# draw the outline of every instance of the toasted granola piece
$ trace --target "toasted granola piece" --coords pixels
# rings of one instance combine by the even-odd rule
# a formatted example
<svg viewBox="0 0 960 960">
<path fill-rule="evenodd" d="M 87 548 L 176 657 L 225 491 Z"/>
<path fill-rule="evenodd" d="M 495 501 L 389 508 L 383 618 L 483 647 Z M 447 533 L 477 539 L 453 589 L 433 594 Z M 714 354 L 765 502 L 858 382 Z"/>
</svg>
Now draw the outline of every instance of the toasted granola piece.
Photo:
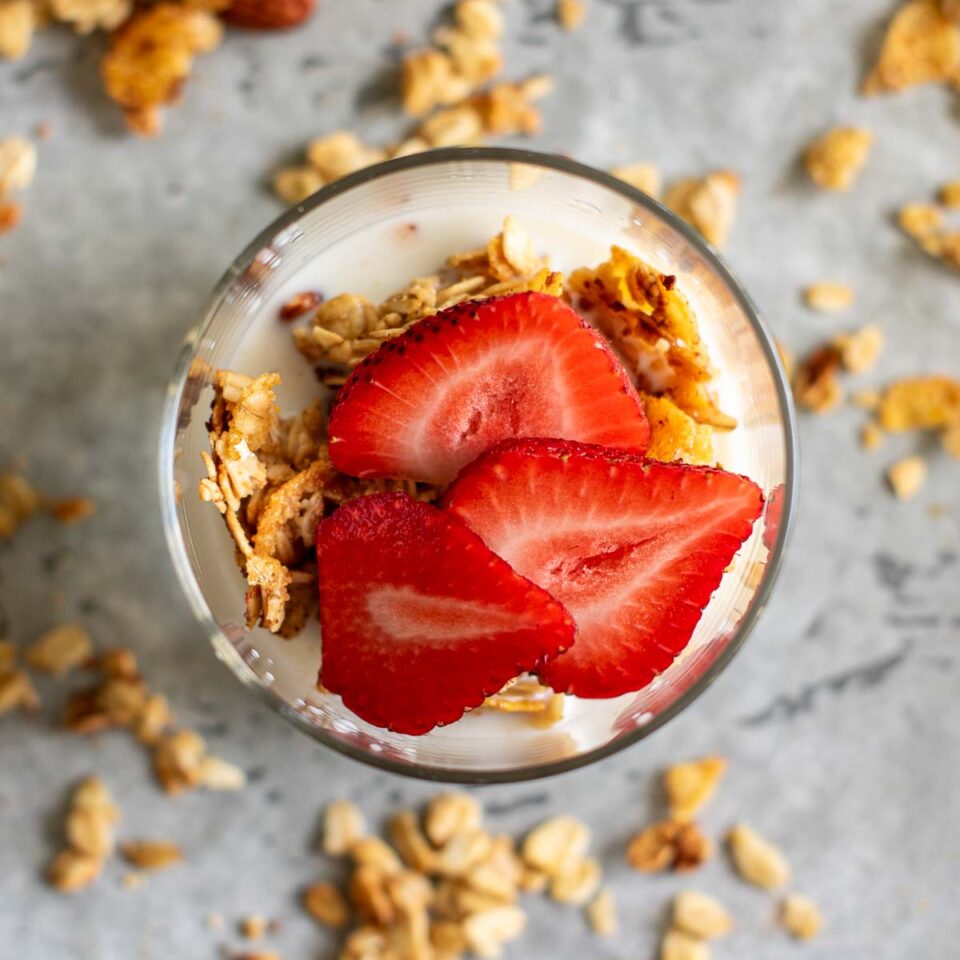
<svg viewBox="0 0 960 960">
<path fill-rule="evenodd" d="M 710 954 L 707 944 L 699 939 L 676 929 L 671 929 L 666 932 L 661 943 L 659 960 L 709 960 Z"/>
<path fill-rule="evenodd" d="M 470 92 L 472 85 L 466 78 L 459 76 L 449 55 L 438 50 L 428 49 L 412 53 L 404 58 L 401 79 L 403 108 L 407 114 L 414 117 L 424 116 L 438 105 L 446 105 L 460 101 Z"/>
<path fill-rule="evenodd" d="M 602 878 L 599 862 L 593 858 L 585 858 L 572 867 L 553 877 L 550 887 L 550 894 L 553 899 L 559 902 L 582 906 L 588 902 L 598 889 Z"/>
<path fill-rule="evenodd" d="M 817 349 L 807 356 L 797 369 L 793 383 L 795 397 L 800 405 L 818 414 L 826 414 L 836 408 L 843 399 L 843 392 L 838 377 L 841 364 L 840 354 L 834 345 L 828 344 Z"/>
<path fill-rule="evenodd" d="M 787 896 L 780 905 L 779 920 L 784 929 L 794 937 L 801 940 L 813 939 L 821 930 L 823 923 L 822 915 L 816 903 L 810 898 L 803 895 L 794 893 Z"/>
<path fill-rule="evenodd" d="M 925 461 L 920 456 L 909 456 L 895 462 L 888 470 L 887 478 L 894 493 L 898 499 L 904 500 L 909 499 L 916 495 L 922 487 L 926 478 L 927 469 Z"/>
<path fill-rule="evenodd" d="M 25 657 L 29 665 L 37 670 L 59 676 L 91 660 L 93 653 L 93 647 L 88 633 L 84 628 L 76 624 L 66 624 L 46 632 L 27 648 Z"/>
<path fill-rule="evenodd" d="M 8 471 L 0 474 L 0 539 L 12 537 L 20 525 L 31 517 L 40 506 L 40 497 L 27 480 L 18 473 Z"/>
<path fill-rule="evenodd" d="M 664 203 L 698 230 L 708 242 L 721 249 L 725 246 L 735 217 L 737 201 L 741 186 L 739 177 L 731 171 L 714 171 L 701 178 L 686 178 L 671 184 L 664 197 Z"/>
<path fill-rule="evenodd" d="M 960 66 L 960 25 L 939 7 L 938 0 L 910 0 L 896 12 L 888 28 L 878 60 L 864 82 L 863 93 L 868 94 L 902 90 L 913 85 L 951 80 Z"/>
<path fill-rule="evenodd" d="M 81 496 L 75 496 L 57 499 L 48 504 L 48 508 L 51 514 L 60 522 L 67 525 L 75 524 L 93 515 L 96 511 L 96 504 L 90 498 Z"/>
<path fill-rule="evenodd" d="M 330 856 L 342 856 L 347 854 L 366 832 L 362 813 L 356 805 L 347 800 L 338 800 L 329 804 L 324 812 L 323 825 L 323 839 L 322 843 L 324 852 Z"/>
<path fill-rule="evenodd" d="M 471 795 L 462 791 L 452 791 L 436 795 L 431 799 L 427 807 L 424 826 L 427 836 L 435 846 L 442 847 L 456 834 L 477 830 L 481 827 L 482 811 L 479 802 Z"/>
<path fill-rule="evenodd" d="M 871 452 L 880 448 L 884 444 L 885 437 L 884 433 L 875 421 L 869 421 L 861 427 L 860 438 L 861 446 L 866 450 Z"/>
<path fill-rule="evenodd" d="M 319 173 L 325 182 L 331 182 L 358 170 L 382 161 L 385 155 L 382 150 L 369 147 L 362 143 L 356 135 L 349 131 L 341 130 L 311 141 L 307 149 L 307 157 L 310 163 Z"/>
<path fill-rule="evenodd" d="M 135 866 L 142 870 L 158 870 L 167 868 L 183 860 L 183 851 L 175 842 L 156 840 L 135 840 L 123 842 L 120 846 L 121 852 L 126 859 Z"/>
<path fill-rule="evenodd" d="M 587 12 L 585 0 L 556 0 L 554 11 L 557 20 L 563 29 L 568 32 L 572 32 L 578 29 L 582 24 Z"/>
<path fill-rule="evenodd" d="M 38 5 L 32 0 L 5 0 L 0 6 L 0 58 L 17 60 L 25 56 L 31 45 L 35 29 L 39 26 L 37 13 Z"/>
<path fill-rule="evenodd" d="M 724 936 L 733 929 L 733 920 L 726 908 L 716 899 L 705 894 L 690 890 L 685 890 L 677 894 L 673 903 L 673 923 L 675 927 L 685 933 L 704 940 Z"/>
<path fill-rule="evenodd" d="M 37 163 L 37 151 L 33 144 L 20 136 L 11 136 L 0 140 L 0 196 L 22 191 L 29 187 L 35 175 Z"/>
<path fill-rule="evenodd" d="M 937 233 L 943 222 L 942 210 L 937 205 L 926 203 L 910 203 L 902 207 L 898 214 L 898 221 L 901 228 L 908 235 L 919 240 Z"/>
<path fill-rule="evenodd" d="M 393 849 L 384 841 L 380 838 L 375 836 L 363 836 L 353 844 L 349 851 L 351 859 L 357 867 L 369 866 L 375 869 L 379 874 L 388 875 L 400 872 L 403 868 L 403 864 Z"/>
<path fill-rule="evenodd" d="M 660 168 L 654 164 L 648 163 L 635 163 L 614 168 L 610 171 L 612 175 L 654 198 L 659 197 L 662 189 L 662 174 Z"/>
<path fill-rule="evenodd" d="M 323 300 L 323 296 L 319 292 L 310 290 L 295 294 L 282 305 L 278 313 L 280 319 L 284 321 L 291 321 L 317 308 Z"/>
<path fill-rule="evenodd" d="M 594 933 L 599 936 L 605 937 L 615 934 L 618 928 L 618 920 L 615 901 L 612 892 L 607 888 L 602 888 L 587 906 L 586 911 L 588 921 Z"/>
<path fill-rule="evenodd" d="M 678 460 L 695 464 L 711 464 L 715 461 L 711 426 L 704 424 L 699 424 L 667 396 L 659 397 L 641 393 L 651 430 L 651 439 L 645 455 L 651 458 L 667 462 Z"/>
<path fill-rule="evenodd" d="M 445 99 L 458 89 L 473 90 L 491 79 L 502 69 L 502 57 L 495 37 L 474 35 L 461 25 L 451 28 L 443 25 L 433 32 L 433 42 L 443 48 L 451 61 L 454 74 L 453 80 L 441 94 L 448 103 L 457 101 Z M 460 0 L 457 6 L 458 10 L 470 5 L 468 0 Z"/>
<path fill-rule="evenodd" d="M 21 709 L 27 712 L 33 712 L 38 709 L 40 703 L 39 696 L 29 676 L 24 670 L 14 669 L 6 672 L 0 671 L 0 716 L 16 709 Z"/>
<path fill-rule="evenodd" d="M 679 823 L 671 819 L 650 824 L 630 841 L 626 854 L 627 860 L 632 868 L 642 872 L 658 872 L 669 869 L 680 872 L 695 869 L 712 856 L 713 848 L 709 840 L 704 836 L 695 823 Z"/>
<path fill-rule="evenodd" d="M 113 30 L 125 21 L 132 11 L 132 0 L 49 0 L 49 9 L 54 20 L 70 25 L 77 34 L 86 35 L 96 30 Z"/>
<path fill-rule="evenodd" d="M 726 760 L 717 756 L 708 756 L 699 760 L 671 765 L 664 773 L 664 786 L 672 819 L 678 822 L 690 822 L 712 795 L 727 766 Z"/>
<path fill-rule="evenodd" d="M 879 421 L 884 430 L 894 432 L 922 429 L 940 429 L 960 421 L 960 380 L 945 376 L 928 376 L 902 379 L 889 385 L 882 395 L 879 411 Z"/>
<path fill-rule="evenodd" d="M 538 75 L 519 83 L 501 83 L 474 97 L 468 102 L 481 118 L 484 132 L 497 136 L 506 136 L 516 134 L 534 135 L 539 132 L 542 125 L 542 117 L 535 103 L 552 91 L 552 79 L 545 75 Z"/>
<path fill-rule="evenodd" d="M 845 310 L 852 305 L 854 298 L 853 288 L 841 283 L 822 281 L 809 286 L 803 291 L 804 303 L 813 310 L 820 312 L 829 312 Z"/>
<path fill-rule="evenodd" d="M 349 906 L 338 888 L 330 883 L 316 883 L 305 889 L 303 897 L 303 903 L 306 910 L 311 916 L 323 925 L 339 928 L 347 924 L 350 916 Z"/>
<path fill-rule="evenodd" d="M 484 129 L 483 117 L 477 109 L 468 103 L 463 103 L 434 112 L 417 130 L 417 136 L 430 146 L 435 148 L 474 145 L 480 143 Z"/>
<path fill-rule="evenodd" d="M 9 201 L 2 201 L 0 204 L 0 235 L 13 230 L 19 226 L 22 220 L 23 210 L 23 206 L 19 202 Z"/>
<path fill-rule="evenodd" d="M 787 883 L 790 878 L 790 868 L 782 853 L 774 846 L 746 825 L 739 824 L 730 831 L 727 838 L 734 864 L 742 878 L 753 885 L 766 889 L 774 889 Z"/>
<path fill-rule="evenodd" d="M 940 189 L 938 197 L 941 204 L 948 209 L 960 209 L 960 179 L 955 179 L 944 184 Z"/>
<path fill-rule="evenodd" d="M 279 169 L 273 177 L 273 189 L 277 196 L 286 203 L 292 205 L 298 204 L 322 188 L 325 183 L 324 179 L 318 171 L 312 166 L 292 166 Z"/>
<path fill-rule="evenodd" d="M 571 273 L 569 284 L 575 306 L 605 334 L 622 358 L 641 390 L 647 393 L 666 396 L 698 423 L 725 430 L 734 429 L 736 421 L 720 411 L 710 389 L 713 370 L 707 350 L 701 339 L 695 317 L 687 301 L 676 287 L 676 278 L 660 273 L 622 248 L 613 245 L 610 258 L 595 268 L 582 268 Z"/>
<path fill-rule="evenodd" d="M 217 756 L 207 754 L 201 760 L 197 769 L 197 785 L 208 790 L 223 791 L 233 791 L 243 788 L 247 782 L 246 774 L 242 769 Z"/>
<path fill-rule="evenodd" d="M 433 872 L 437 865 L 437 854 L 422 832 L 416 814 L 408 810 L 402 810 L 391 816 L 389 825 L 390 836 L 397 851 L 411 869 L 424 873 Z"/>
<path fill-rule="evenodd" d="M 941 436 L 942 447 L 947 454 L 956 458 L 960 458 L 960 420 L 945 429 Z"/>
<path fill-rule="evenodd" d="M 877 361 L 885 343 L 885 337 L 883 331 L 875 325 L 866 325 L 858 330 L 847 334 L 841 334 L 834 339 L 833 344 L 839 355 L 843 367 L 850 373 L 862 373 L 872 368 Z"/>
<path fill-rule="evenodd" d="M 59 891 L 66 893 L 75 892 L 85 888 L 95 881 L 101 873 L 103 865 L 101 859 L 71 849 L 67 849 L 59 853 L 50 866 L 47 876 L 50 884 Z"/>
<path fill-rule="evenodd" d="M 495 40 L 499 38 L 503 32 L 503 14 L 498 0 L 458 0 L 454 12 L 457 25 L 467 36 L 478 39 Z"/>
<path fill-rule="evenodd" d="M 583 860 L 590 842 L 590 831 L 584 823 L 570 816 L 559 815 L 549 818 L 531 831 L 524 840 L 521 850 L 521 856 L 526 864 L 554 878 L 569 872 Z"/>
<path fill-rule="evenodd" d="M 101 64 L 102 77 L 107 94 L 122 107 L 134 132 L 149 135 L 158 124 L 158 108 L 175 102 L 190 72 L 194 56 L 214 49 L 219 45 L 223 30 L 221 22 L 211 13 L 183 4 L 163 2 L 141 9 L 123 23 L 111 36 L 109 49 Z"/>
<path fill-rule="evenodd" d="M 520 936 L 526 925 L 526 914 L 517 907 L 506 905 L 471 914 L 463 923 L 463 930 L 468 945 L 477 956 L 483 958 L 493 958 L 498 957 L 504 944 Z"/>
<path fill-rule="evenodd" d="M 872 132 L 864 128 L 838 127 L 830 130 L 814 140 L 805 150 L 804 161 L 807 172 L 812 180 L 822 189 L 844 191 L 850 189 L 866 163 L 873 140 Z"/>
</svg>

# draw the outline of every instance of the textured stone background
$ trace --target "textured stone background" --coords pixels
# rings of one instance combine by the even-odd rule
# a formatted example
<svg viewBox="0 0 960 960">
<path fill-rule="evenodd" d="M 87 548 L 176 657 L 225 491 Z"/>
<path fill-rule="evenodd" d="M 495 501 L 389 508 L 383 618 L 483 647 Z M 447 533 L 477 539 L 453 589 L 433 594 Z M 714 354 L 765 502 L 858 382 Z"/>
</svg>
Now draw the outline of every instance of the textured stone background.
<svg viewBox="0 0 960 960">
<path fill-rule="evenodd" d="M 24 642 L 65 616 L 82 619 L 102 643 L 129 643 L 139 652 L 149 681 L 170 695 L 179 717 L 251 773 L 252 785 L 239 795 L 191 795 L 171 802 L 156 792 L 141 752 L 123 735 L 82 744 L 18 718 L 0 722 L 0 955 L 27 960 L 115 960 L 213 957 L 225 937 L 203 929 L 204 914 L 259 912 L 285 920 L 277 945 L 286 960 L 332 956 L 333 943 L 294 907 L 296 889 L 328 868 L 310 846 L 319 807 L 338 795 L 356 798 L 372 813 L 429 795 L 430 788 L 352 764 L 309 743 L 245 693 L 214 659 L 178 591 L 161 541 L 153 453 L 162 396 L 181 334 L 230 258 L 279 210 L 261 182 L 269 166 L 296 153 L 309 137 L 349 124 L 372 137 L 393 136 L 400 126 L 388 80 L 396 30 L 421 38 L 439 4 L 425 0 L 328 0 L 307 29 L 277 38 L 231 35 L 224 49 L 205 59 L 158 143 L 125 136 L 95 77 L 101 44 L 50 31 L 21 64 L 0 64 L 0 134 L 27 132 L 41 119 L 52 123 L 21 229 L 0 239 L 0 461 L 26 453 L 37 483 L 56 493 L 88 492 L 100 503 L 95 519 L 69 531 L 39 520 L 0 550 L 1 599 L 12 637 Z M 742 816 L 782 844 L 794 864 L 797 884 L 825 905 L 829 927 L 822 939 L 801 951 L 776 931 L 771 900 L 734 880 L 721 857 L 694 880 L 729 901 L 740 926 L 717 957 L 955 958 L 958 939 L 960 736 L 956 642 L 960 628 L 957 464 L 935 459 L 928 487 L 914 503 L 898 504 L 884 490 L 880 472 L 910 441 L 867 456 L 856 447 L 857 414 L 802 421 L 803 491 L 798 528 L 774 601 L 744 653 L 697 703 L 652 740 L 597 766 L 551 781 L 482 791 L 496 829 L 520 829 L 554 810 L 571 810 L 593 824 L 622 909 L 623 932 L 609 943 L 592 940 L 576 913 L 535 904 L 529 932 L 510 958 L 652 957 L 665 899 L 686 881 L 632 876 L 621 860 L 624 838 L 656 811 L 655 773 L 666 761 L 714 750 L 731 758 L 731 771 L 705 822 L 715 832 Z M 837 319 L 804 312 L 797 300 L 802 284 L 827 277 L 851 281 L 859 295 L 850 323 L 878 322 L 891 346 L 868 382 L 920 371 L 960 371 L 960 280 L 914 252 L 891 224 L 891 211 L 960 172 L 960 102 L 939 88 L 865 102 L 854 92 L 890 0 L 767 2 L 754 0 L 596 0 L 584 30 L 564 36 L 549 17 L 552 0 L 509 2 L 508 74 L 549 69 L 559 79 L 539 145 L 604 166 L 636 159 L 656 160 L 673 176 L 729 165 L 746 184 L 728 257 L 781 337 L 800 351 L 835 328 Z M 178 839 L 190 865 L 158 876 L 136 893 L 120 889 L 118 862 L 98 886 L 72 899 L 45 890 L 40 873 L 55 847 L 66 786 L 91 769 L 106 776 L 124 809 L 124 833 Z M 878 140 L 868 168 L 851 195 L 816 194 L 797 171 L 798 148 L 827 125 L 848 120 L 872 127 Z M 57 697 L 44 686 L 51 717 Z"/>
</svg>

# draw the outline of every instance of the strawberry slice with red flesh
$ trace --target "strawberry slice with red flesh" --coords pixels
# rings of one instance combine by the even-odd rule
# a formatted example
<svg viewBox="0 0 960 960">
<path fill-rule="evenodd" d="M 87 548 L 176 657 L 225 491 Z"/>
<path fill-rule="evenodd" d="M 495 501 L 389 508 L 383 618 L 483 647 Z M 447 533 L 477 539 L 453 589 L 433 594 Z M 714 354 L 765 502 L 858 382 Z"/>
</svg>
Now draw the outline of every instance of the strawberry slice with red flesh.
<svg viewBox="0 0 960 960">
<path fill-rule="evenodd" d="M 352 373 L 339 392 L 329 423 L 330 455 L 337 469 L 358 477 L 396 477 L 438 484 L 449 483 L 461 468 L 501 439 L 522 436 L 550 436 L 616 446 L 640 452 L 646 449 L 650 433 L 642 403 L 622 365 L 596 331 L 565 303 L 545 294 L 523 293 L 498 298 L 462 303 L 424 319 L 371 354 Z"/>
<path fill-rule="evenodd" d="M 464 470 L 447 492 L 444 503 L 512 567 L 559 599 L 577 622 L 577 640 L 572 649 L 543 665 L 538 675 L 555 690 L 589 698 L 611 697 L 640 689 L 667 668 L 688 643 L 704 609 L 762 509 L 763 496 L 754 482 L 719 469 L 649 460 L 621 451 L 562 441 L 531 439 L 502 442 Z"/>
<path fill-rule="evenodd" d="M 345 504 L 319 524 L 317 538 L 322 636 L 321 684 L 341 696 L 345 705 L 364 720 L 402 734 L 423 734 L 436 726 L 451 723 L 520 674 L 531 671 L 573 643 L 573 621 L 558 601 L 514 571 L 454 516 L 399 492 L 361 497 Z"/>
</svg>

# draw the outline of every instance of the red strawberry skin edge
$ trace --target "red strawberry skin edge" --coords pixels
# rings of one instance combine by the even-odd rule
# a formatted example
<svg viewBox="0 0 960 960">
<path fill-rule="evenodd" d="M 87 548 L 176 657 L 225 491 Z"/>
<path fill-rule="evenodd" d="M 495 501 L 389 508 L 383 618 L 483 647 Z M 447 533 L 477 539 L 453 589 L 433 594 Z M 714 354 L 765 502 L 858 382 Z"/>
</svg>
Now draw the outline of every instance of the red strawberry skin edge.
<svg viewBox="0 0 960 960">
<path fill-rule="evenodd" d="M 446 493 L 443 505 L 479 534 L 486 544 L 521 573 L 561 601 L 577 623 L 577 639 L 572 649 L 546 663 L 538 673 L 554 690 L 588 698 L 607 698 L 638 690 L 667 668 L 688 643 L 726 568 L 750 533 L 763 507 L 763 496 L 754 482 L 719 469 L 649 460 L 624 451 L 558 440 L 522 439 L 500 443 L 464 470 Z"/>
<path fill-rule="evenodd" d="M 319 524 L 317 537 L 322 637 L 321 683 L 362 719 L 398 733 L 417 735 L 456 720 L 522 673 L 531 672 L 574 642 L 574 628 L 570 616 L 556 600 L 512 570 L 457 519 L 439 509 L 399 493 L 370 495 L 346 503 Z"/>
</svg>

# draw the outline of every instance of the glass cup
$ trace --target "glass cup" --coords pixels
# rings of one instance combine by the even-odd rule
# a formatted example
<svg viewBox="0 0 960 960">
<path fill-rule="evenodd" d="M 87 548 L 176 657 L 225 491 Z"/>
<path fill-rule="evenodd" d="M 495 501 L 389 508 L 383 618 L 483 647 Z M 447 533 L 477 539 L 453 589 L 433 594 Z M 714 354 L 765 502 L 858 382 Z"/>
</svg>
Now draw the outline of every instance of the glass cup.
<svg viewBox="0 0 960 960">
<path fill-rule="evenodd" d="M 399 773 L 429 779 L 468 783 L 520 781 L 569 770 L 599 760 L 648 736 L 691 703 L 726 666 L 752 630 L 770 594 L 781 562 L 795 504 L 795 422 L 787 381 L 772 338 L 746 294 L 713 249 L 692 228 L 654 200 L 613 177 L 561 157 L 503 148 L 454 148 L 398 159 L 360 171 L 327 187 L 276 220 L 241 253 L 218 284 L 198 324 L 187 333 L 167 399 L 160 441 L 159 471 L 164 527 L 173 562 L 189 601 L 219 657 L 243 683 L 306 735 L 351 757 Z M 689 646 L 666 671 L 645 689 L 610 700 L 567 699 L 562 719 L 545 729 L 521 715 L 475 710 L 456 723 L 417 737 L 396 734 L 367 724 L 345 708 L 337 696 L 315 689 L 320 652 L 319 625 L 314 621 L 293 641 L 243 626 L 245 580 L 233 564 L 233 546 L 218 513 L 197 497 L 214 369 L 231 368 L 238 346 L 257 324 L 274 323 L 276 338 L 289 337 L 289 330 L 264 313 L 305 267 L 331 257 L 360 233 L 394 222 L 407 225 L 447 220 L 453 250 L 482 246 L 490 234 L 489 222 L 506 216 L 556 225 L 557 236 L 575 237 L 594 257 L 579 262 L 592 265 L 603 260 L 611 243 L 622 245 L 662 272 L 676 275 L 678 287 L 692 303 L 716 368 L 720 407 L 739 417 L 738 429 L 720 439 L 718 460 L 728 469 L 751 477 L 764 489 L 769 506 L 705 611 Z M 390 252 L 373 250 L 371 264 Z"/>
</svg>

